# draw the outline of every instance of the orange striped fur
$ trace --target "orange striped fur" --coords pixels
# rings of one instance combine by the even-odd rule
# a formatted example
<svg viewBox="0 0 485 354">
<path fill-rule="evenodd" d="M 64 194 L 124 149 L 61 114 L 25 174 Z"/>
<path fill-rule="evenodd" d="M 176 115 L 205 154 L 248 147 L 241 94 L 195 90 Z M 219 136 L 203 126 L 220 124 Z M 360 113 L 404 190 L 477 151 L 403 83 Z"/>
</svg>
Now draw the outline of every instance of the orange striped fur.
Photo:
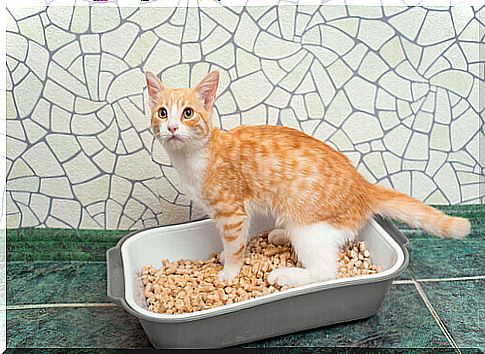
<svg viewBox="0 0 485 354">
<path fill-rule="evenodd" d="M 219 77 L 218 72 L 211 72 L 194 88 L 166 89 L 155 75 L 146 72 L 151 113 L 151 123 L 154 134 L 166 150 L 188 193 L 220 226 L 224 247 L 224 268 L 219 278 L 228 280 L 237 275 L 243 262 L 249 218 L 253 213 L 267 213 L 275 216 L 279 228 L 269 237 L 285 237 L 291 241 L 305 270 L 282 269 L 274 271 L 268 279 L 272 283 L 299 285 L 314 281 L 335 278 L 338 246 L 354 237 L 373 215 L 380 214 L 392 217 L 442 237 L 464 237 L 469 231 L 470 225 L 467 219 L 449 217 L 415 199 L 398 192 L 369 183 L 356 170 L 346 156 L 320 141 L 297 130 L 280 126 L 241 126 L 226 132 L 214 127 L 211 118 Z"/>
</svg>

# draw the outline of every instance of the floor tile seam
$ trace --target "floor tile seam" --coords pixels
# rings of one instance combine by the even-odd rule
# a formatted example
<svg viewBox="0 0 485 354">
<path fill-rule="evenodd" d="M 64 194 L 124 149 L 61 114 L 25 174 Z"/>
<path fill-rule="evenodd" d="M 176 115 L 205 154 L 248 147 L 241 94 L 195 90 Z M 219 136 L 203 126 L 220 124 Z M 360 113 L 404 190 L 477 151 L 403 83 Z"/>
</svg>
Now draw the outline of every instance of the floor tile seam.
<svg viewBox="0 0 485 354">
<path fill-rule="evenodd" d="M 462 281 L 466 281 L 481 280 L 485 279 L 485 275 L 479 275 L 475 276 L 470 276 L 458 277 L 438 278 L 430 278 L 416 279 L 414 280 L 420 283 L 439 282 L 445 282 Z"/>
<path fill-rule="evenodd" d="M 105 303 L 59 303 L 37 304 L 30 304 L 14 305 L 0 306 L 0 311 L 4 311 L 19 310 L 42 309 L 51 308 L 93 308 L 100 307 L 109 308 L 116 307 L 116 305 L 112 303 L 107 302 Z"/>
<path fill-rule="evenodd" d="M 436 311 L 420 283 L 414 280 L 414 285 L 419 295 L 423 301 L 428 310 L 440 329 L 443 334 L 455 351 L 457 353 L 462 354 L 462 353 L 457 344 L 445 324 Z"/>
</svg>

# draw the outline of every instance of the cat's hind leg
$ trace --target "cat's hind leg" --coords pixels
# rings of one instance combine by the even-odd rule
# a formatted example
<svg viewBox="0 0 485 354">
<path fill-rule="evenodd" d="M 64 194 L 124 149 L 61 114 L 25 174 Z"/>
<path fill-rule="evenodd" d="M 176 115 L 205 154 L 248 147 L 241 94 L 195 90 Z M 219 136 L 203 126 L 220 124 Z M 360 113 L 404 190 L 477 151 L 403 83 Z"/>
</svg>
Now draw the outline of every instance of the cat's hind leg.
<svg viewBox="0 0 485 354">
<path fill-rule="evenodd" d="M 294 286 L 299 286 L 315 282 L 335 279 L 337 275 L 337 262 L 338 256 L 341 246 L 353 239 L 355 232 L 349 230 L 336 228 L 326 223 L 319 223 L 309 225 L 292 227 L 287 231 L 292 245 L 303 268 L 279 268 L 272 271 L 268 276 L 268 282 L 271 284 Z"/>
</svg>

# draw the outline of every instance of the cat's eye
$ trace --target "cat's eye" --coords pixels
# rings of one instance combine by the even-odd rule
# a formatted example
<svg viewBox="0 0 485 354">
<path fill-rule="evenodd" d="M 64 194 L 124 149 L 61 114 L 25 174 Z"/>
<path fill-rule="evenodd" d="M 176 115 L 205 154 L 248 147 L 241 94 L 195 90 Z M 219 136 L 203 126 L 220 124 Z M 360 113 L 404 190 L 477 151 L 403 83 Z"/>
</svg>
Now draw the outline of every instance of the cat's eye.
<svg viewBox="0 0 485 354">
<path fill-rule="evenodd" d="M 158 114 L 159 118 L 164 119 L 166 119 L 168 117 L 167 110 L 163 107 L 159 109 Z"/>
<path fill-rule="evenodd" d="M 184 108 L 183 117 L 186 119 L 191 119 L 194 115 L 194 110 L 191 108 L 186 108 L 185 110 Z"/>
</svg>

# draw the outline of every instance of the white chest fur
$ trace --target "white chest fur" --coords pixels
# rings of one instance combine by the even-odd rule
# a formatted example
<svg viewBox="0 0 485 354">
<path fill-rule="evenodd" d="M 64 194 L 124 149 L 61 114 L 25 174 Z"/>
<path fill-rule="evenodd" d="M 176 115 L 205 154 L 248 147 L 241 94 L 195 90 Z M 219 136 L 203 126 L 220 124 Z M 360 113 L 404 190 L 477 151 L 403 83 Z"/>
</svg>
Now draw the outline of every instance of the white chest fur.
<svg viewBox="0 0 485 354">
<path fill-rule="evenodd" d="M 203 190 L 204 176 L 207 168 L 208 160 L 208 152 L 204 149 L 196 151 L 172 151 L 174 152 L 167 151 L 171 161 L 179 176 L 183 188 L 183 192 L 200 207 L 201 207 L 207 211 L 207 206 L 203 201 L 202 194 Z"/>
</svg>

